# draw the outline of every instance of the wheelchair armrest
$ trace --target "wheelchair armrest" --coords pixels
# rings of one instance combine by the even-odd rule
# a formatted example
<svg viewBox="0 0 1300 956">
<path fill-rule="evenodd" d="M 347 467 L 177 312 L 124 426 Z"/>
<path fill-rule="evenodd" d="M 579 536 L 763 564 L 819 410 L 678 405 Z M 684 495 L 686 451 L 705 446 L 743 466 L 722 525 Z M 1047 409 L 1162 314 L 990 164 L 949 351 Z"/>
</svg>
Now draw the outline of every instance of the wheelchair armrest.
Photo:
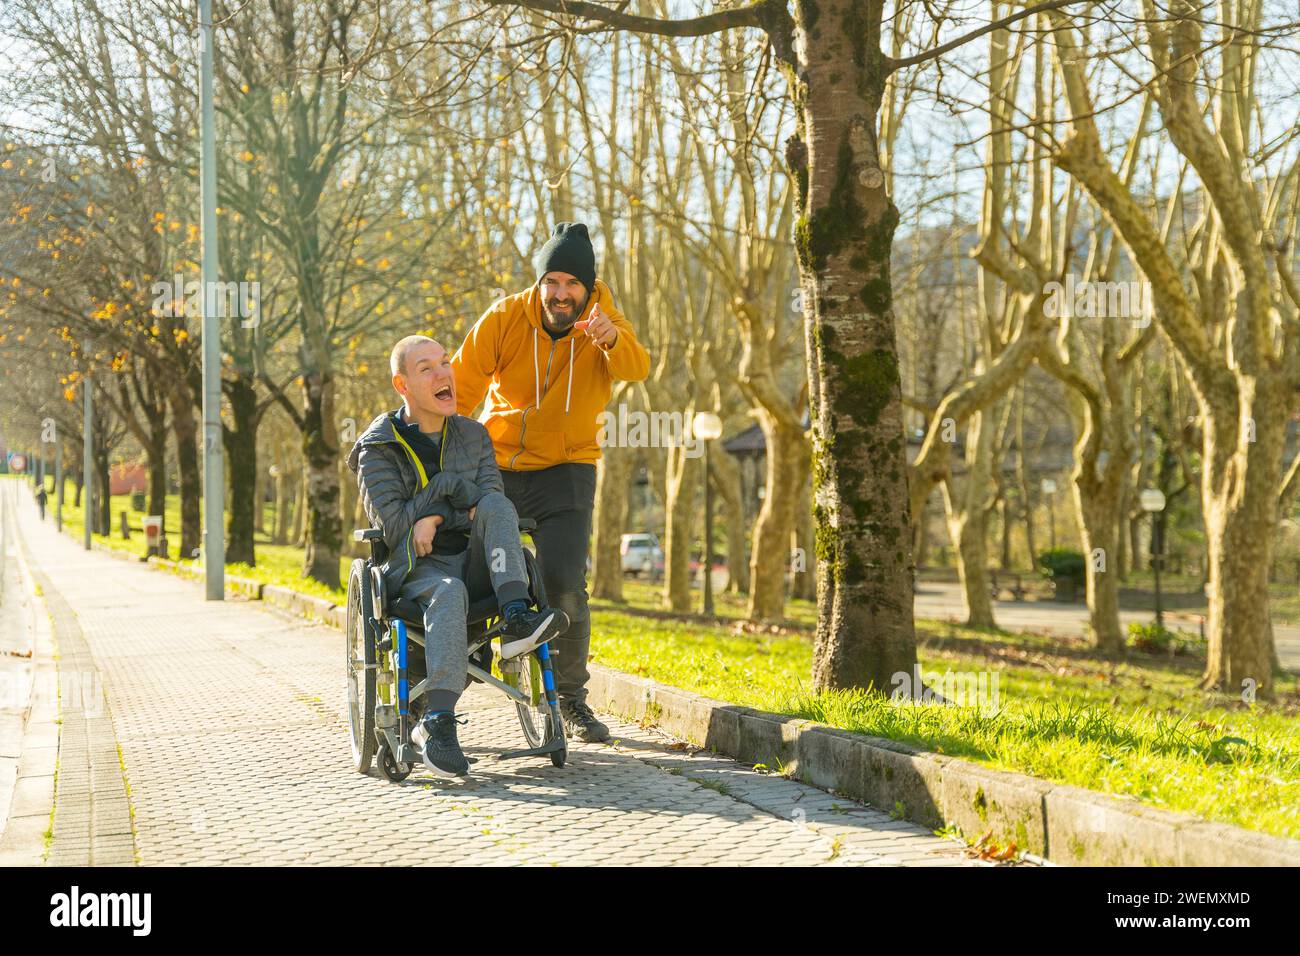
<svg viewBox="0 0 1300 956">
<path fill-rule="evenodd" d="M 522 517 L 518 519 L 518 528 L 521 533 L 533 533 L 537 528 L 537 524 L 535 520 L 531 518 L 524 518 Z"/>
<path fill-rule="evenodd" d="M 375 528 L 357 529 L 353 531 L 354 541 L 361 542 L 366 542 L 383 539 L 383 534 L 382 530 Z"/>
</svg>

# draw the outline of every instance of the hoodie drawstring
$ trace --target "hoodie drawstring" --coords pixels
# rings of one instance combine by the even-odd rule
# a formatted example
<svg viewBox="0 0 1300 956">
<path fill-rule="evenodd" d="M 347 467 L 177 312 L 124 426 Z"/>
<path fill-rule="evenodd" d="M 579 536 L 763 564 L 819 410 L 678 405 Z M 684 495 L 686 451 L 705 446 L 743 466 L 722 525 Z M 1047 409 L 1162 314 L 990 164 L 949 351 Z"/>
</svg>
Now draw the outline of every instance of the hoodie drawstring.
<svg viewBox="0 0 1300 956">
<path fill-rule="evenodd" d="M 567 417 L 569 412 L 573 375 L 574 351 L 574 339 L 571 335 L 570 340 L 570 365 L 568 379 L 568 384 L 566 390 L 566 400 L 565 413 Z"/>
<path fill-rule="evenodd" d="M 541 392 L 540 387 L 540 374 L 538 362 L 538 332 L 534 328 L 533 343 L 534 371 L 535 375 L 535 407 L 540 409 Z M 570 364 L 566 392 L 565 415 L 569 414 L 571 398 L 575 349 L 575 338 L 570 336 Z"/>
</svg>

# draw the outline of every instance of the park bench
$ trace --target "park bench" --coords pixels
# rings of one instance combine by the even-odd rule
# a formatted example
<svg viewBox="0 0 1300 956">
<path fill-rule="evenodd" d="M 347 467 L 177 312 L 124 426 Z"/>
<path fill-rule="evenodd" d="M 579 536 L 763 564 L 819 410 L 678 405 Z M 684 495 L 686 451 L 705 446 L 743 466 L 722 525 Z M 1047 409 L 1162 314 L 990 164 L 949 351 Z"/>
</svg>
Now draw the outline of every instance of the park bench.
<svg viewBox="0 0 1300 956">
<path fill-rule="evenodd" d="M 1013 601 L 1025 601 L 1026 590 L 1023 584 L 1023 575 L 1018 572 L 1014 572 L 997 569 L 989 569 L 990 585 L 990 595 L 993 600 L 999 600 L 1001 593 L 1005 590 L 1011 594 Z M 1010 583 L 1003 583 L 1009 580 Z"/>
</svg>

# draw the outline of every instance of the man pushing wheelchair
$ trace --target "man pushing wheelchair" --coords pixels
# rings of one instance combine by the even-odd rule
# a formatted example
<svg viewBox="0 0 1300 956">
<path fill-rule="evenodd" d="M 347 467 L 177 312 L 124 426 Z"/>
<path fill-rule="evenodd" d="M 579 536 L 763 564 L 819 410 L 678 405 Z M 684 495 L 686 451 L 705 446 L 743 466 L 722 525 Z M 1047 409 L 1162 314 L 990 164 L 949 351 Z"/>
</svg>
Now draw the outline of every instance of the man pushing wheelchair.
<svg viewBox="0 0 1300 956">
<path fill-rule="evenodd" d="M 537 281 L 526 290 L 502 299 L 478 320 L 454 358 L 428 336 L 407 336 L 391 352 L 392 383 L 403 399 L 403 408 L 378 416 L 353 447 L 348 464 L 357 473 L 367 516 L 382 533 L 387 556 L 379 570 L 386 593 L 423 609 L 426 678 L 422 718 L 409 737 L 428 768 L 442 776 L 464 775 L 469 765 L 457 741 L 455 706 L 466 684 L 469 604 L 493 597 L 501 613 L 502 671 L 519 672 L 518 659 L 531 652 L 544 663 L 542 681 L 551 713 L 546 726 L 559 737 L 524 753 L 549 753 L 562 766 L 564 733 L 588 742 L 608 739 L 608 729 L 586 705 L 590 627 L 585 575 L 594 504 L 599 419 L 616 380 L 642 380 L 649 371 L 649 356 L 603 282 L 597 281 L 595 255 L 585 224 L 560 223 L 534 259 Z M 530 521 L 538 559 L 536 595 L 550 595 L 556 606 L 530 608 L 528 567 L 519 538 L 519 513 Z M 479 669 L 476 674 L 508 692 L 521 708 L 521 724 L 528 699 L 514 683 L 498 681 Z M 481 422 L 465 417 L 483 402 Z"/>
<path fill-rule="evenodd" d="M 527 653 L 565 632 L 570 622 L 562 610 L 530 607 L 528 580 L 515 507 L 505 494 L 489 433 L 481 423 L 458 414 L 455 378 L 447 351 L 433 339 L 416 335 L 399 340 L 389 359 L 393 385 L 403 399 L 403 407 L 378 415 L 354 445 L 347 462 L 358 477 L 364 508 L 373 526 L 381 530 L 389 554 L 381 569 L 385 593 L 400 596 L 423 608 L 427 681 L 422 718 L 410 734 L 427 767 L 442 778 L 466 775 L 469 765 L 457 739 L 455 707 L 467 683 L 467 614 L 471 603 L 494 594 L 502 615 L 501 657 L 508 660 Z"/>
</svg>

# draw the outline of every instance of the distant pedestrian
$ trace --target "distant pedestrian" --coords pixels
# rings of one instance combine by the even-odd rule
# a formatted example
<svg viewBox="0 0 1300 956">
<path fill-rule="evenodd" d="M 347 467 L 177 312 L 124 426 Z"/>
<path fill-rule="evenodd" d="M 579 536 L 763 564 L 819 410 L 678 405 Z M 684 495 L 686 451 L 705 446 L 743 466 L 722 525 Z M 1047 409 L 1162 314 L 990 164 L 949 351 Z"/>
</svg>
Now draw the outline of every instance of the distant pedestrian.
<svg viewBox="0 0 1300 956">
<path fill-rule="evenodd" d="M 36 494 L 35 499 L 39 509 L 41 520 L 44 520 L 45 516 L 47 500 L 47 494 L 43 485 L 38 490 Z"/>
</svg>

